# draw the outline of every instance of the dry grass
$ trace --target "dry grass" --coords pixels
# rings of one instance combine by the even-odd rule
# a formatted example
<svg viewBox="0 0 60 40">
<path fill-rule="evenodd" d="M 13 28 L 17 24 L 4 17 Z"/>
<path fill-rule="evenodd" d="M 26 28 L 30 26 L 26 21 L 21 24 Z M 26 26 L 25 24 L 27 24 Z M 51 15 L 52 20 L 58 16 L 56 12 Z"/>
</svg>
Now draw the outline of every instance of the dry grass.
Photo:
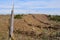
<svg viewBox="0 0 60 40">
<path fill-rule="evenodd" d="M 47 39 L 52 40 L 50 39 L 54 40 L 58 40 L 60 37 L 58 38 L 57 37 L 56 39 L 52 37 L 51 39 L 50 35 L 54 34 L 52 33 L 60 30 L 59 28 L 58 30 L 51 28 L 54 27 L 55 27 L 55 25 L 60 25 L 58 22 L 57 24 L 53 21 L 48 20 L 48 19 L 47 15 L 42 15 L 44 14 L 40 15 L 42 14 L 31 14 L 33 15 L 29 14 L 31 15 L 24 15 L 23 14 L 22 19 L 15 19 L 14 22 L 14 35 L 16 40 L 49 40 Z M 0 40 L 8 40 L 8 35 L 9 31 L 8 33 L 9 29 L 8 31 L 9 26 L 9 22 L 10 16 L 6 15 L 0 15 Z M 56 26 L 56 27 L 57 27 L 58 26 Z M 60 26 L 59 27 L 60 29 Z"/>
</svg>

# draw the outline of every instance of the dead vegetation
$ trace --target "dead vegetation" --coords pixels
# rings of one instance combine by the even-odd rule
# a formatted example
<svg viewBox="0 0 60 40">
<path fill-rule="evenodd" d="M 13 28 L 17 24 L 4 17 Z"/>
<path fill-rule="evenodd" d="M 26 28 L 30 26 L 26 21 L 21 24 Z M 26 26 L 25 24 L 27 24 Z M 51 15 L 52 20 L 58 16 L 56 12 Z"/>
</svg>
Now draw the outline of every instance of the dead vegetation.
<svg viewBox="0 0 60 40">
<path fill-rule="evenodd" d="M 16 40 L 60 40 L 60 30 L 59 32 L 60 28 L 60 23 L 59 25 L 60 22 L 50 21 L 47 15 L 41 14 L 31 14 L 29 15 L 15 15 L 14 24 L 14 35 Z M 9 15 L 0 15 L 0 40 L 8 40 L 8 38 L 9 28 L 8 30 L 10 17 Z"/>
</svg>

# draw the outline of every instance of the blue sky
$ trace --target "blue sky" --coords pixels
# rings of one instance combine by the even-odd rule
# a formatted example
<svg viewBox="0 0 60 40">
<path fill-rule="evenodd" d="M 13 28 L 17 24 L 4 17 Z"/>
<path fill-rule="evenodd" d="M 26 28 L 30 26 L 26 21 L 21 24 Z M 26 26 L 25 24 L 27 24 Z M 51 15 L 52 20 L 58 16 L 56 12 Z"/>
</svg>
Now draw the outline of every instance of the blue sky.
<svg viewBox="0 0 60 40">
<path fill-rule="evenodd" d="M 56 14 L 60 15 L 60 0 L 14 0 L 14 9 L 15 7 L 14 12 L 15 14 L 22 13 L 26 13 L 24 14 L 30 13 L 34 13 L 34 14 L 38 13 L 43 14 L 41 13 L 46 14 L 51 14 L 58 15 Z M 10 13 L 12 5 L 12 0 L 0 0 L 0 14 L 10 14 L 11 12 Z"/>
</svg>

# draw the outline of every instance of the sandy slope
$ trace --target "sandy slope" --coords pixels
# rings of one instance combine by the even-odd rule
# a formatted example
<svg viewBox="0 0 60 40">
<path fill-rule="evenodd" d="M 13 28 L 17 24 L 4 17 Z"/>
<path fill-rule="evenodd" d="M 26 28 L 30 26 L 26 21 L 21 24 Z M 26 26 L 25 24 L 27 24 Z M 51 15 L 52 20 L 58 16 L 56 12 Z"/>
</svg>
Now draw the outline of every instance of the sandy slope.
<svg viewBox="0 0 60 40">
<path fill-rule="evenodd" d="M 49 20 L 48 19 L 47 15 L 41 14 L 31 14 L 33 15 L 29 14 L 31 15 L 24 15 L 23 14 L 22 19 L 15 19 L 14 22 L 14 31 L 15 39 L 18 40 L 41 40 L 41 37 L 40 37 L 44 32 L 48 33 L 46 34 L 49 35 L 54 31 L 56 30 L 54 29 L 49 29 L 49 27 L 53 27 L 55 26 L 53 25 L 57 23 L 53 22 L 52 22 Z M 8 34 L 9 32 L 8 33 L 9 29 L 8 31 L 9 26 L 9 22 L 10 16 L 6 15 L 0 15 L 0 40 L 7 40 L 8 36 Z M 51 25 L 52 25 L 53 26 L 51 26 Z M 5 36 L 6 36 L 6 37 L 5 38 Z M 48 38 L 47 37 L 47 39 L 48 39 Z"/>
</svg>

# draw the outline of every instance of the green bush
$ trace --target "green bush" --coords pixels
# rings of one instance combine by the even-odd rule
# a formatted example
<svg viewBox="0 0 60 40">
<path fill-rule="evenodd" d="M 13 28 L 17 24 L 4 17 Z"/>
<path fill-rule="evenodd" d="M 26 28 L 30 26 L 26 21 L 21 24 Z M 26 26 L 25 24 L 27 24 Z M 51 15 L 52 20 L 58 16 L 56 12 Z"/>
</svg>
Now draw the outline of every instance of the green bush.
<svg viewBox="0 0 60 40">
<path fill-rule="evenodd" d="M 60 21 L 60 16 L 58 15 L 48 15 L 48 18 L 51 20 L 56 21 Z"/>
<path fill-rule="evenodd" d="M 22 15 L 18 14 L 13 17 L 16 19 L 22 19 L 23 13 Z"/>
</svg>

